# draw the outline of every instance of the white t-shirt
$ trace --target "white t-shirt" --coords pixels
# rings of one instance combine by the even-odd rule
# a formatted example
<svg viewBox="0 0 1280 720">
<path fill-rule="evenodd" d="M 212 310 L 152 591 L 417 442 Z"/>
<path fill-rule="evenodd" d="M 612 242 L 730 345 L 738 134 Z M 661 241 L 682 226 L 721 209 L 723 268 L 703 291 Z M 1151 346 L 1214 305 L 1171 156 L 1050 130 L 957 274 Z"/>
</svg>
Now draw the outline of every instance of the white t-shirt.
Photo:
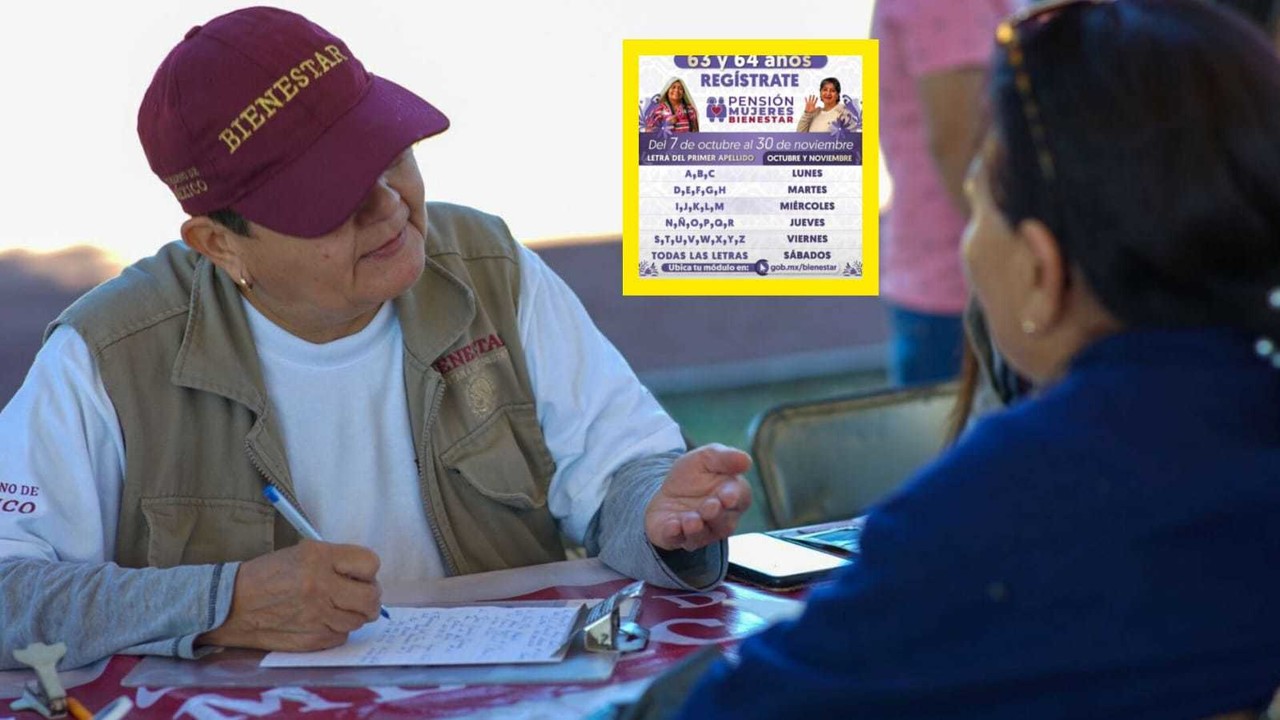
<svg viewBox="0 0 1280 720">
<path fill-rule="evenodd" d="M 403 384 L 401 330 L 390 302 L 361 333 L 317 346 L 282 331 L 245 303 L 271 401 L 277 411 L 299 503 L 327 541 L 367 545 L 383 559 L 379 580 L 414 580 L 442 576 L 444 569 L 422 508 Z M 123 439 L 115 412 L 87 345 L 73 329 L 61 325 L 42 347 L 22 387 L 0 414 L 0 557 L 33 557 L 54 560 L 101 562 L 113 557 L 124 464 Z M 684 448 L 679 428 L 635 377 L 617 350 L 599 333 L 574 294 L 536 254 L 521 247 L 521 285 L 517 319 L 541 427 L 557 468 L 549 489 L 548 507 L 568 537 L 581 542 L 617 466 L 638 457 Z"/>
<path fill-rule="evenodd" d="M 385 303 L 370 324 L 354 335 L 322 344 L 311 343 L 282 330 L 242 298 L 262 368 L 264 381 L 281 433 L 296 498 L 323 538 L 373 548 L 395 548 L 395 553 L 380 552 L 379 581 L 426 579 L 445 575 L 444 566 L 421 503 L 403 501 L 421 494 L 403 376 L 403 339 L 393 303 Z"/>
</svg>

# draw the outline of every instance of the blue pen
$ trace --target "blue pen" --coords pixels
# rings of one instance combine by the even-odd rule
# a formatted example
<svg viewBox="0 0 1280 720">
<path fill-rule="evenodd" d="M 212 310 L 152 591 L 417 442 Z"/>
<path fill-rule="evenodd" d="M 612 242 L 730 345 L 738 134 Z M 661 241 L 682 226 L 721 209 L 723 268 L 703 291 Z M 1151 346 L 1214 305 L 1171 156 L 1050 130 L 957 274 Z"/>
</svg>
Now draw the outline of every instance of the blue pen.
<svg viewBox="0 0 1280 720">
<path fill-rule="evenodd" d="M 289 523 L 305 538 L 315 541 L 325 542 L 318 532 L 296 508 L 277 490 L 273 484 L 267 484 L 263 491 L 264 496 Z M 383 618 L 391 619 L 385 606 L 380 606 L 380 613 Z"/>
</svg>

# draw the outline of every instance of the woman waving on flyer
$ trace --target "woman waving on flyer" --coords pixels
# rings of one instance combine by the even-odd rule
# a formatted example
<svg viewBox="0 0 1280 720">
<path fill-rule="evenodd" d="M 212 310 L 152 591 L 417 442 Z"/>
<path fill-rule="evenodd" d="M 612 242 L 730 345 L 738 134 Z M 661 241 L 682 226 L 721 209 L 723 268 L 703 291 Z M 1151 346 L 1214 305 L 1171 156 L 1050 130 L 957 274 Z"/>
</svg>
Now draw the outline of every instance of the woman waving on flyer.
<svg viewBox="0 0 1280 720">
<path fill-rule="evenodd" d="M 809 95 L 806 99 L 804 113 L 798 123 L 796 132 L 826 132 L 837 122 L 851 130 L 857 129 L 858 122 L 856 117 L 849 107 L 841 103 L 841 86 L 839 80 L 833 77 L 822 79 L 820 86 L 820 92 L 818 96 Z"/>
</svg>

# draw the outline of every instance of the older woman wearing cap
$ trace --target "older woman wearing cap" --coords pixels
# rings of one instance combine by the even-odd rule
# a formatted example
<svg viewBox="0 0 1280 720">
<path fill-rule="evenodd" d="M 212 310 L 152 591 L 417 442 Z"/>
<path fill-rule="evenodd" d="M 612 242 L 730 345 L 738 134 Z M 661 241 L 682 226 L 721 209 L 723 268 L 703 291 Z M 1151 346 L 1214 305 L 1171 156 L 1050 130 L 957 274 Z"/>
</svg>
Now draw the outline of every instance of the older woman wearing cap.
<svg viewBox="0 0 1280 720">
<path fill-rule="evenodd" d="M 1001 24 L 990 97 L 994 126 L 967 182 L 973 209 L 964 244 L 968 272 L 997 344 L 1013 366 L 1042 386 L 1039 395 L 978 423 L 957 445 L 869 515 L 862 537 L 861 558 L 830 587 L 814 592 L 804 615 L 746 642 L 735 665 L 719 664 L 695 690 L 680 717 L 1039 718 L 1202 718 L 1266 706 L 1279 680 L 1280 616 L 1269 603 L 1280 591 L 1274 567 L 1280 550 L 1280 257 L 1280 65 L 1266 37 L 1239 18 L 1197 0 L 1041 3 Z"/>
<path fill-rule="evenodd" d="M 724 539 L 750 501 L 745 453 L 713 445 L 687 453 L 679 430 L 592 324 L 572 292 L 537 257 L 514 241 L 501 220 L 463 207 L 428 203 L 411 144 L 448 128 L 444 114 L 414 94 L 367 71 L 342 41 L 298 15 L 268 7 L 231 12 L 191 31 L 163 62 L 143 100 L 137 128 L 151 166 L 190 214 L 176 242 L 80 299 L 55 321 L 25 385 L 0 415 L 0 478 L 33 489 L 28 513 L 0 513 L 0 668 L 13 665 L 12 650 L 36 639 L 67 641 L 69 667 L 120 651 L 192 657 L 209 645 L 301 650 L 333 646 L 378 614 L 381 581 L 416 581 L 564 559 L 566 536 L 626 574 L 672 587 L 707 588 L 724 574 Z M 279 490 L 331 543 L 306 541 L 262 499 L 267 484 Z"/>
</svg>

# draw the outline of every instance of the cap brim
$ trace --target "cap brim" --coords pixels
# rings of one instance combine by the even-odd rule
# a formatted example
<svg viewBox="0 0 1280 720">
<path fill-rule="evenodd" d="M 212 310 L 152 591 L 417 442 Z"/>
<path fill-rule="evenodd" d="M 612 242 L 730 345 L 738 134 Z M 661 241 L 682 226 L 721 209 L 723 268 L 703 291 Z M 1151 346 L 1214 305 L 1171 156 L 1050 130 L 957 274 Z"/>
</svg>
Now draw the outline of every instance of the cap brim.
<svg viewBox="0 0 1280 720">
<path fill-rule="evenodd" d="M 317 237 L 334 230 L 353 214 L 378 178 L 399 154 L 415 142 L 443 131 L 449 127 L 449 120 L 437 109 L 417 95 L 386 79 L 371 75 L 372 83 L 364 97 L 286 167 L 234 204 L 232 208 L 249 220 L 281 233 L 299 237 Z"/>
</svg>

